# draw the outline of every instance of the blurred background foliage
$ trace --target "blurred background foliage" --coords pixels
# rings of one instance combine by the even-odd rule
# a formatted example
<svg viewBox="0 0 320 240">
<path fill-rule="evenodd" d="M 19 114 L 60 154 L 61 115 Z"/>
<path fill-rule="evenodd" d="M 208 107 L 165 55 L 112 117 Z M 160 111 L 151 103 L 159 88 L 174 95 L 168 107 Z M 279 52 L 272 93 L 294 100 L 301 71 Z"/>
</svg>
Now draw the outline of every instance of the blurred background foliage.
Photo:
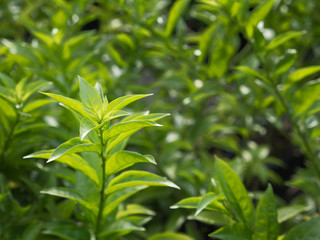
<svg viewBox="0 0 320 240">
<path fill-rule="evenodd" d="M 53 148 L 75 134 L 79 124 L 72 114 L 63 108 L 59 108 L 38 91 L 48 90 L 77 99 L 78 88 L 77 75 L 82 76 L 91 83 L 100 82 L 109 99 L 132 93 L 154 93 L 152 97 L 130 106 L 134 111 L 168 112 L 172 116 L 162 121 L 163 127 L 157 130 L 144 130 L 129 140 L 129 147 L 143 153 L 151 153 L 157 160 L 158 166 L 151 170 L 165 175 L 181 187 L 181 191 L 169 189 L 149 189 L 134 197 L 133 201 L 148 206 L 157 214 L 146 226 L 146 232 L 133 233 L 124 239 L 147 239 L 161 232 L 181 232 L 195 239 L 207 239 L 207 234 L 217 227 L 205 214 L 195 218 L 191 211 L 173 210 L 169 207 L 185 197 L 205 195 L 212 187 L 214 155 L 224 158 L 240 176 L 249 191 L 258 198 L 261 191 L 271 182 L 277 195 L 279 208 L 288 204 L 301 207 L 281 225 L 281 234 L 299 222 L 315 215 L 319 207 L 320 174 L 319 151 L 319 95 L 320 91 L 318 62 L 320 55 L 320 17 L 318 13 L 320 3 L 316 0 L 266 0 L 262 1 L 250 0 L 233 1 L 227 0 L 148 0 L 115 0 L 39 1 L 1 0 L 0 5 L 0 134 L 0 233 L 1 239 L 56 239 L 42 222 L 72 219 L 73 202 L 58 202 L 38 192 L 45 187 L 68 185 L 73 172 L 56 163 L 48 169 L 44 162 L 22 159 L 23 156 L 37 150 Z M 64 181 L 58 180 L 57 176 L 63 177 Z"/>
</svg>

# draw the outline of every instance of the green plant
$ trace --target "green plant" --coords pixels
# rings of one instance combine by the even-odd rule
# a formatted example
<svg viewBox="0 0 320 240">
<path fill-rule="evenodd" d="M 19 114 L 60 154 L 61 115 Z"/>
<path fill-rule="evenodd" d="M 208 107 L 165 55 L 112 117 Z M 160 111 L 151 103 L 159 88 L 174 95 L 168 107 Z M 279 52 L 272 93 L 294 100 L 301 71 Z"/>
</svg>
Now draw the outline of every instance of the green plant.
<svg viewBox="0 0 320 240">
<path fill-rule="evenodd" d="M 70 223 L 70 219 L 66 225 L 62 222 L 52 222 L 44 227 L 44 233 L 58 236 L 64 239 L 89 239 L 89 235 L 96 239 L 116 239 L 120 236 L 125 235 L 135 230 L 143 230 L 142 225 L 150 220 L 149 216 L 154 214 L 142 206 L 134 204 L 121 207 L 122 203 L 132 195 L 150 186 L 167 186 L 175 188 L 180 188 L 165 178 L 146 171 L 124 170 L 136 163 L 143 162 L 157 164 L 151 155 L 143 155 L 135 152 L 124 150 L 128 139 L 132 134 L 144 127 L 159 126 L 155 121 L 167 116 L 167 114 L 130 113 L 122 110 L 125 106 L 139 99 L 150 95 L 130 95 L 118 98 L 110 102 L 102 92 L 101 86 L 97 83 L 94 87 L 79 76 L 80 97 L 82 102 L 53 93 L 43 93 L 58 101 L 76 114 L 80 121 L 80 135 L 69 140 L 52 150 L 45 150 L 26 156 L 26 158 L 46 158 L 48 163 L 53 161 L 63 163 L 78 171 L 65 177 L 69 182 L 66 187 L 53 187 L 42 191 L 42 193 L 65 198 L 78 203 L 82 211 L 79 213 L 75 210 L 76 223 Z M 110 121 L 123 117 L 121 121 L 114 123 Z M 79 222 L 84 226 L 78 228 Z"/>
<path fill-rule="evenodd" d="M 278 208 L 276 200 L 274 196 L 271 184 L 268 185 L 267 189 L 259 199 L 260 199 L 255 209 L 247 191 L 241 180 L 234 171 L 225 162 L 216 157 L 215 162 L 215 177 L 212 181 L 213 191 L 209 192 L 203 196 L 186 198 L 180 201 L 172 207 L 174 209 L 179 208 L 196 209 L 196 212 L 190 218 L 221 227 L 209 235 L 210 236 L 219 239 L 229 240 L 233 239 L 254 240 L 260 240 L 264 239 L 273 240 L 279 239 L 280 235 L 280 224 L 295 216 L 303 211 L 308 209 L 295 206 Z M 317 229 L 319 225 L 319 216 L 306 222 L 304 222 L 294 227 L 280 239 L 292 239 L 297 232 L 301 231 L 304 233 L 298 233 L 305 239 L 319 238 L 320 233 Z M 305 226 L 309 230 L 302 230 Z"/>
</svg>

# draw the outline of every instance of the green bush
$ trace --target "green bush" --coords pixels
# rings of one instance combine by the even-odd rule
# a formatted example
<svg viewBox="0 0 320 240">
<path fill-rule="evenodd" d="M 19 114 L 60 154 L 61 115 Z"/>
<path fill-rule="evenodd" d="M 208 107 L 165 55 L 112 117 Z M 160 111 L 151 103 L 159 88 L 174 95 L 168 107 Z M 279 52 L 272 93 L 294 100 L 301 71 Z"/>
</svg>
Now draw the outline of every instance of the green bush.
<svg viewBox="0 0 320 240">
<path fill-rule="evenodd" d="M 66 1 L 62 0 L 44 1 L 3 0 L 0 4 L 0 204 L 0 239 L 7 239 L 195 239 L 249 239 L 319 239 L 320 174 L 319 149 L 319 50 L 318 1 L 257 0 L 176 0 Z M 158 125 L 155 121 L 162 118 L 163 128 L 146 128 Z M 164 185 L 174 188 L 146 187 Z M 56 100 L 64 107 L 57 109 Z M 171 115 L 159 114 L 152 112 L 167 112 Z"/>
</svg>

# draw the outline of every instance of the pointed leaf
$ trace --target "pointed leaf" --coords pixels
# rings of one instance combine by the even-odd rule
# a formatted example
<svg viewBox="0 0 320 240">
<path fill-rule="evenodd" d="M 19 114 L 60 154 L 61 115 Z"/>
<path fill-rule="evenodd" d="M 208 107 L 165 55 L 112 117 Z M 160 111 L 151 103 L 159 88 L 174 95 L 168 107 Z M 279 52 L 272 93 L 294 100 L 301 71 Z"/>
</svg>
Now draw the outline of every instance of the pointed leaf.
<svg viewBox="0 0 320 240">
<path fill-rule="evenodd" d="M 119 147 L 121 151 L 123 149 L 124 149 L 126 141 L 128 140 L 129 136 L 133 135 L 133 134 L 139 130 L 140 129 L 129 131 L 128 131 L 117 136 L 109 140 L 107 146 L 106 152 L 109 153 L 111 153 L 114 148 L 116 152 L 118 150 Z"/>
<path fill-rule="evenodd" d="M 181 208 L 192 209 L 198 209 L 199 203 L 202 201 L 200 200 L 204 197 L 191 197 L 183 199 L 174 205 L 169 208 L 174 209 Z M 225 198 L 224 197 L 223 195 L 219 195 L 219 196 L 210 202 L 205 208 L 205 209 L 214 211 L 223 212 L 227 212 L 225 207 L 224 206 L 220 201 L 221 201 Z"/>
<path fill-rule="evenodd" d="M 163 126 L 161 125 L 151 121 L 130 121 L 121 123 L 123 122 L 114 125 L 104 133 L 104 141 L 106 141 L 116 136 L 126 132 L 135 130 L 136 131 L 145 127 L 156 126 Z"/>
<path fill-rule="evenodd" d="M 105 192 L 105 194 L 109 194 L 118 190 L 129 187 L 142 185 L 153 186 L 166 186 L 174 188 L 180 189 L 177 185 L 163 177 L 159 176 L 155 174 L 143 171 L 127 171 L 123 173 L 122 173 L 116 177 L 109 183 L 108 187 Z"/>
<path fill-rule="evenodd" d="M 241 220 L 245 222 L 245 223 L 250 230 L 253 225 L 254 221 L 254 210 L 253 205 L 243 184 L 240 179 L 237 175 L 228 165 L 228 164 L 216 157 L 215 160 L 215 171 L 217 178 L 226 197 L 231 207 L 236 214 Z"/>
<path fill-rule="evenodd" d="M 248 24 L 252 26 L 257 26 L 257 24 L 265 18 L 268 14 L 272 8 L 274 0 L 265 0 L 261 2 L 260 3 L 253 11 L 252 11 L 250 16 L 248 20 Z"/>
<path fill-rule="evenodd" d="M 54 102 L 56 101 L 49 99 L 38 99 L 40 100 L 36 100 L 31 102 L 23 107 L 23 112 L 28 113 L 33 111 L 41 107 Z"/>
<path fill-rule="evenodd" d="M 108 104 L 106 112 L 103 113 L 103 116 L 105 116 L 113 110 L 120 110 L 129 104 L 142 98 L 143 98 L 153 95 L 151 94 L 138 94 L 136 95 L 129 95 L 121 97 L 118 98 L 114 100 Z"/>
<path fill-rule="evenodd" d="M 106 163 L 105 169 L 106 173 L 106 174 L 110 175 L 118 172 L 139 162 L 147 162 L 151 163 L 156 164 L 156 163 L 153 157 L 149 155 L 143 155 L 135 152 L 125 151 L 119 151 L 111 156 Z"/>
<path fill-rule="evenodd" d="M 177 22 L 182 16 L 186 10 L 189 4 L 190 0 L 178 0 L 176 1 L 175 1 L 172 7 L 171 7 L 167 23 L 165 31 L 166 36 L 169 37 L 174 29 L 177 23 Z"/>
<path fill-rule="evenodd" d="M 215 199 L 219 196 L 220 195 L 218 195 L 214 193 L 207 193 L 206 195 L 202 197 L 197 206 L 197 210 L 196 211 L 195 216 L 197 215 L 203 210 Z"/>
<path fill-rule="evenodd" d="M 108 235 L 112 235 L 117 233 L 117 237 L 128 234 L 129 233 L 132 231 L 144 231 L 145 229 L 132 223 L 132 222 L 125 219 L 119 219 L 109 225 L 108 224 L 105 228 L 104 226 L 103 232 L 99 233 L 98 236 L 100 240 L 100 237 L 104 237 L 104 239 L 108 239 Z"/>
<path fill-rule="evenodd" d="M 78 137 L 75 137 L 62 144 L 55 149 L 50 157 L 47 162 L 47 163 L 52 161 L 64 155 L 69 155 L 73 153 L 82 152 L 95 152 L 99 153 L 101 151 L 100 146 L 99 144 L 94 144 L 87 140 L 80 141 L 82 140 Z"/>
<path fill-rule="evenodd" d="M 22 101 L 24 102 L 34 93 L 45 86 L 49 84 L 48 83 L 47 81 L 38 80 L 40 81 L 36 81 L 28 84 L 23 90 L 24 90 L 23 92 Z"/>
<path fill-rule="evenodd" d="M 212 237 L 225 240 L 250 240 L 252 239 L 252 235 L 250 230 L 247 228 L 243 222 L 238 222 L 240 223 L 235 223 L 231 225 L 229 225 L 219 229 L 216 231 L 208 235 L 211 237 Z"/>
<path fill-rule="evenodd" d="M 83 104 L 93 110 L 94 110 L 95 113 L 98 113 L 100 109 L 101 111 L 102 105 L 102 99 L 101 99 L 99 94 L 93 86 L 92 86 L 85 80 L 79 76 L 78 75 L 79 83 L 79 87 L 80 97 Z"/>
<path fill-rule="evenodd" d="M 106 201 L 105 206 L 103 210 L 103 214 L 104 218 L 106 216 L 119 206 L 121 203 L 131 196 L 140 191 L 148 187 L 149 186 L 143 185 L 141 186 L 135 186 L 122 189 L 115 192 L 109 195 Z"/>
<path fill-rule="evenodd" d="M 98 208 L 91 203 L 87 202 L 76 190 L 72 189 L 65 188 L 59 187 L 55 187 L 51 188 L 41 191 L 41 193 L 50 195 L 55 196 L 66 198 L 77 202 L 83 206 L 88 209 L 94 214 L 96 215 L 98 212 Z"/>
<path fill-rule="evenodd" d="M 80 102 L 74 99 L 62 96 L 57 94 L 47 93 L 41 92 L 44 94 L 56 100 L 74 111 L 78 113 L 82 116 L 84 117 L 88 117 L 88 113 L 84 110 L 84 105 Z"/>
<path fill-rule="evenodd" d="M 85 118 L 82 119 L 80 125 L 80 140 L 82 141 L 90 132 L 103 126 L 103 124 L 97 124 L 90 119 L 85 117 Z"/>
<path fill-rule="evenodd" d="M 80 171 L 88 177 L 94 182 L 98 185 L 99 185 L 99 179 L 97 174 L 95 170 L 82 158 L 78 155 L 74 154 L 70 154 L 72 155 L 64 155 L 56 159 L 55 160 L 55 161 L 66 164 L 67 165 L 75 169 Z M 26 156 L 23 158 L 38 158 L 49 159 L 53 151 L 54 150 L 45 150 L 37 152 L 36 152 Z"/>
<path fill-rule="evenodd" d="M 254 237 L 253 239 L 258 240 L 277 240 L 279 232 L 279 226 L 277 214 L 277 208 L 272 189 L 272 187 L 269 183 L 267 190 L 266 191 L 260 200 L 257 207 L 256 212 L 255 220 Z"/>
<path fill-rule="evenodd" d="M 279 35 L 270 41 L 266 47 L 266 50 L 270 51 L 279 46 L 294 38 L 299 37 L 304 34 L 304 32 L 290 31 L 284 33 Z"/>
<path fill-rule="evenodd" d="M 149 238 L 148 240 L 193 240 L 195 239 L 187 235 L 179 233 L 167 232 L 162 233 L 156 234 Z"/>
<path fill-rule="evenodd" d="M 316 217 L 306 222 L 301 223 L 290 229 L 290 230 L 285 236 L 283 239 L 284 240 L 311 240 L 320 239 L 320 217 Z"/>
<path fill-rule="evenodd" d="M 133 114 L 123 119 L 122 122 L 124 122 L 136 120 L 141 120 L 156 121 L 168 116 L 170 116 L 170 113 L 155 113 L 149 114 L 149 111 L 147 111 L 147 112 L 135 114 Z"/>
<path fill-rule="evenodd" d="M 293 205 L 291 205 L 279 208 L 278 211 L 278 222 L 281 223 L 286 221 L 289 219 L 294 217 L 303 212 L 310 210 L 310 206 L 295 204 Z"/>
<path fill-rule="evenodd" d="M 5 86 L 9 88 L 14 89 L 16 84 L 15 85 L 15 81 L 12 78 L 5 74 L 4 73 L 0 73 L 0 80 L 4 85 Z"/>
<path fill-rule="evenodd" d="M 43 226 L 43 223 L 41 222 L 34 222 L 28 226 L 23 232 L 22 238 L 20 239 L 25 240 L 34 240 L 39 239 L 39 235 Z"/>
<path fill-rule="evenodd" d="M 307 77 L 320 71 L 320 66 L 311 66 L 307 67 L 301 68 L 297 70 L 289 76 L 289 81 L 294 82 L 300 81 L 301 80 Z"/>
</svg>

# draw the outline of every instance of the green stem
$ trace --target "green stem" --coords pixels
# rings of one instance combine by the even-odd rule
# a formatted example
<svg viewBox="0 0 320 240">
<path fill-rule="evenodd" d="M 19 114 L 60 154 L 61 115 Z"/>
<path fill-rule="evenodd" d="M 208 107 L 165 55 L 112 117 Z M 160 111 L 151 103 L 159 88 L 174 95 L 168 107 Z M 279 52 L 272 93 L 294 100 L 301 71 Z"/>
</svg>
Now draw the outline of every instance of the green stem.
<svg viewBox="0 0 320 240">
<path fill-rule="evenodd" d="M 105 199 L 104 188 L 105 190 L 106 178 L 105 169 L 106 159 L 104 155 L 105 143 L 104 145 L 103 138 L 103 132 L 101 128 L 100 130 L 100 137 L 101 149 L 100 158 L 102 162 L 102 185 L 100 191 L 100 192 L 99 211 L 97 216 L 96 225 L 96 232 L 95 230 L 96 239 L 98 239 L 98 235 L 100 231 L 100 227 L 102 218 L 104 203 Z"/>
</svg>

